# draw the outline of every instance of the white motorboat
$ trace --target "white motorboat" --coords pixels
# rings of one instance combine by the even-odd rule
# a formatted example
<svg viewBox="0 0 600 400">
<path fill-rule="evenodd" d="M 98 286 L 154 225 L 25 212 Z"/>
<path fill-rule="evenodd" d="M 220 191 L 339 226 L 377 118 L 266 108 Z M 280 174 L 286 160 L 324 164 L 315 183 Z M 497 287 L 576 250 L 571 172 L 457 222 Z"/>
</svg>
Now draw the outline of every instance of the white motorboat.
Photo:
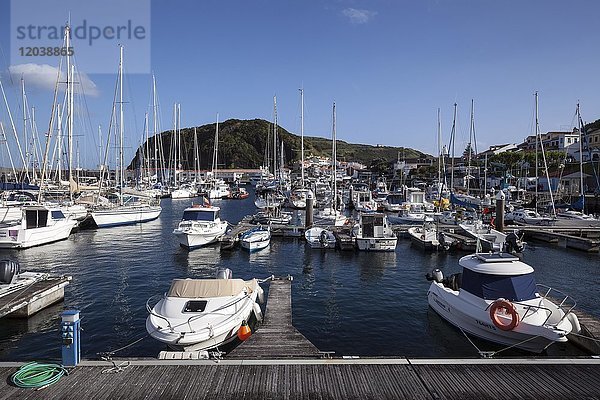
<svg viewBox="0 0 600 400">
<path fill-rule="evenodd" d="M 545 226 L 554 225 L 555 219 L 547 217 L 544 217 L 534 210 L 524 209 L 516 209 L 505 214 L 505 222 L 515 222 L 530 225 Z"/>
<path fill-rule="evenodd" d="M 43 205 L 23 206 L 23 212 L 21 221 L 14 223 L 0 225 L 0 248 L 17 249 L 23 249 L 46 244 L 67 239 L 76 223 L 78 222 L 65 216 L 59 208 L 53 208 Z"/>
<path fill-rule="evenodd" d="M 412 203 L 404 202 L 402 208 L 398 215 L 398 220 L 403 224 L 422 224 L 426 222 L 433 222 L 433 212 L 427 213 L 425 208 L 422 204 L 418 203 Z"/>
<path fill-rule="evenodd" d="M 397 243 L 397 238 L 392 229 L 385 214 L 381 213 L 359 213 L 359 223 L 353 227 L 353 234 L 357 246 L 359 250 L 368 251 L 395 251 Z"/>
<path fill-rule="evenodd" d="M 326 225 L 342 226 L 346 224 L 348 220 L 348 216 L 345 216 L 343 212 L 332 207 L 325 207 L 325 208 L 317 210 L 314 215 L 315 220 L 322 220 L 321 224 L 322 223 Z"/>
<path fill-rule="evenodd" d="M 306 202 L 308 195 L 309 197 L 310 190 L 305 188 L 297 188 L 292 191 L 289 198 L 291 204 L 294 208 L 301 209 L 306 209 Z"/>
<path fill-rule="evenodd" d="M 227 269 L 218 271 L 217 279 L 174 279 L 169 290 L 155 305 L 150 306 L 157 296 L 150 298 L 146 304 L 149 315 L 146 321 L 146 330 L 154 338 L 176 349 L 187 351 L 199 351 L 213 349 L 234 341 L 238 338 L 238 333 L 250 320 L 253 314 L 257 321 L 263 318 L 258 302 L 263 300 L 263 291 L 259 284 L 263 282 L 256 279 L 247 281 L 231 278 L 231 271 Z"/>
<path fill-rule="evenodd" d="M 195 197 L 199 194 L 198 193 L 196 189 L 190 185 L 181 185 L 180 187 L 171 191 L 171 198 L 174 199 L 187 199 Z"/>
<path fill-rule="evenodd" d="M 269 246 L 271 237 L 270 227 L 266 226 L 258 226 L 247 231 L 243 233 L 240 237 L 241 247 L 251 252 L 260 250 L 265 248 Z"/>
<path fill-rule="evenodd" d="M 506 241 L 507 235 L 501 232 L 496 230 L 490 225 L 483 224 L 480 220 L 478 220 L 471 223 L 463 223 L 459 224 L 460 228 L 469 236 L 480 241 L 482 251 L 502 251 L 504 244 Z"/>
<path fill-rule="evenodd" d="M 571 312 L 575 305 L 574 300 L 557 290 L 541 285 L 536 285 L 533 268 L 512 255 L 504 253 L 486 253 L 464 256 L 459 262 L 463 272 L 444 279 L 440 270 L 434 270 L 427 278 L 433 281 L 428 292 L 428 301 L 431 308 L 443 318 L 467 333 L 493 342 L 515 347 L 532 352 L 539 353 L 555 342 L 565 342 L 574 325 L 579 326 L 576 316 Z"/>
<path fill-rule="evenodd" d="M 336 244 L 336 238 L 332 231 L 319 227 L 314 227 L 305 231 L 305 238 L 307 242 L 311 248 L 322 249 L 334 249 Z"/>
<path fill-rule="evenodd" d="M 184 210 L 183 216 L 177 227 L 173 232 L 177 237 L 181 246 L 190 249 L 197 248 L 217 241 L 225 232 L 228 225 L 227 221 L 221 221 L 220 216 L 220 208 L 208 205 L 207 206 L 193 205 Z"/>
<path fill-rule="evenodd" d="M 600 219 L 594 217 L 590 215 L 582 213 L 582 212 L 570 209 L 566 209 L 557 213 L 556 225 L 573 226 L 581 226 L 600 227 Z"/>
<path fill-rule="evenodd" d="M 441 245 L 439 238 L 440 236 L 435 228 L 423 225 L 425 226 L 412 227 L 408 228 L 408 233 L 410 237 L 412 243 L 426 250 L 437 250 Z"/>
</svg>

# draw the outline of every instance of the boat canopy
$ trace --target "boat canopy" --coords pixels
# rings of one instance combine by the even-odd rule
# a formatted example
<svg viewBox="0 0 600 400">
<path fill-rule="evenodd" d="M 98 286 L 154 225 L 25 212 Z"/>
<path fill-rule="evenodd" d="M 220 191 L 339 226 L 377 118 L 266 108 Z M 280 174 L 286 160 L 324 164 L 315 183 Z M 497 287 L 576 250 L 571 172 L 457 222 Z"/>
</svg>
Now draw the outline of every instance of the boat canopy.
<svg viewBox="0 0 600 400">
<path fill-rule="evenodd" d="M 231 296 L 236 296 L 246 289 L 247 293 L 251 293 L 256 286 L 256 280 L 245 281 L 241 279 L 174 279 L 168 292 L 166 297 L 195 298 L 207 298 Z"/>
<path fill-rule="evenodd" d="M 502 298 L 512 301 L 522 301 L 535 299 L 537 291 L 535 279 L 532 273 L 521 275 L 496 275 L 485 273 L 479 273 L 464 267 L 463 271 L 461 291 L 462 289 L 480 298 L 487 300 L 494 300 Z"/>
<path fill-rule="evenodd" d="M 462 257 L 459 261 L 459 263 L 463 268 L 471 270 L 478 273 L 496 275 L 520 275 L 532 273 L 534 272 L 533 268 L 527 264 L 519 260 L 519 258 L 507 253 L 479 253 Z"/>
<path fill-rule="evenodd" d="M 219 209 L 199 208 L 190 208 L 185 210 L 184 211 L 182 220 L 187 221 L 213 221 L 219 217 Z"/>
</svg>

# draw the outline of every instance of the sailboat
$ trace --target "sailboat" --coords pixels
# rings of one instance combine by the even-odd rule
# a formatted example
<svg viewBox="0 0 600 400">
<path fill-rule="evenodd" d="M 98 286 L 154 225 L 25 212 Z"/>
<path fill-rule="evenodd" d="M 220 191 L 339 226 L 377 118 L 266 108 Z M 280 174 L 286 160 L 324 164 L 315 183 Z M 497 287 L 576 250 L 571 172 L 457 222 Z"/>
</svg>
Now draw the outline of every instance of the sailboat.
<svg viewBox="0 0 600 400">
<path fill-rule="evenodd" d="M 303 89 L 299 89 L 301 96 L 301 168 L 301 183 L 300 187 L 294 188 L 290 194 L 290 202 L 294 208 L 301 209 L 306 209 L 306 201 L 310 191 L 305 184 L 304 157 L 304 93 Z"/>
<path fill-rule="evenodd" d="M 181 115 L 180 104 L 177 104 L 174 110 L 174 136 L 176 145 L 174 151 L 175 155 L 174 170 L 175 187 L 171 192 L 171 199 L 188 199 L 197 196 L 197 190 L 191 185 L 187 183 L 183 183 L 179 180 L 181 161 Z"/>
<path fill-rule="evenodd" d="M 157 200 L 145 198 L 134 195 L 125 195 L 123 191 L 125 184 L 124 162 L 123 155 L 123 143 L 124 135 L 123 112 L 123 46 L 120 46 L 120 54 L 118 74 L 119 106 L 119 186 L 119 192 L 113 195 L 114 202 L 106 201 L 96 204 L 91 213 L 93 219 L 98 228 L 126 225 L 150 221 L 158 218 L 162 210 Z M 102 188 L 102 178 L 100 184 L 100 191 Z"/>
<path fill-rule="evenodd" d="M 315 219 L 321 219 L 336 226 L 342 226 L 347 222 L 347 218 L 338 208 L 338 203 L 342 203 L 339 199 L 337 191 L 337 172 L 336 167 L 337 161 L 336 138 L 336 105 L 334 101 L 333 106 L 333 116 L 332 139 L 332 170 L 331 175 L 332 185 L 331 183 L 333 196 L 332 197 L 331 204 L 315 213 Z"/>
<path fill-rule="evenodd" d="M 210 188 L 208 194 L 209 199 L 225 199 L 230 197 L 231 193 L 229 186 L 221 179 L 217 179 L 218 159 L 219 126 L 219 116 L 217 112 L 216 123 L 216 127 L 213 152 L 212 171 L 212 175 Z"/>
</svg>

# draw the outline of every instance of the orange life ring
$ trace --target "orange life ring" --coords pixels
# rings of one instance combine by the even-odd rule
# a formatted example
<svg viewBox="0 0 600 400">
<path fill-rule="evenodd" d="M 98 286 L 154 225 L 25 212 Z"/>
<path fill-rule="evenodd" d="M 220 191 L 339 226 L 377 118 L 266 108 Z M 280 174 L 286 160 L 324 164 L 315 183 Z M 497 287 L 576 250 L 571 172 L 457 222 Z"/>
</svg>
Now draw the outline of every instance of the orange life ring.
<svg viewBox="0 0 600 400">
<path fill-rule="evenodd" d="M 492 303 L 490 309 L 489 314 L 492 321 L 495 326 L 501 330 L 505 331 L 509 331 L 515 328 L 519 323 L 519 315 L 513 303 L 507 300 L 503 299 L 498 299 Z M 506 319 L 496 313 L 500 310 L 503 310 L 502 313 L 510 316 L 510 323 L 506 324 Z"/>
</svg>

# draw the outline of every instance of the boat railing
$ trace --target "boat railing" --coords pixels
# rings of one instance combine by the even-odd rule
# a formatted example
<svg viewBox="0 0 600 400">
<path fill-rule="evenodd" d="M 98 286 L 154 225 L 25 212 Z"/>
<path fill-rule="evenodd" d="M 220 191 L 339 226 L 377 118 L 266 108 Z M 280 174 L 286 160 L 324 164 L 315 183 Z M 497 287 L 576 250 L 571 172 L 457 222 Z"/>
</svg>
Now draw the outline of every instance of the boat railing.
<svg viewBox="0 0 600 400">
<path fill-rule="evenodd" d="M 165 317 L 161 315 L 154 312 L 153 309 L 156 304 L 163 298 L 166 296 L 164 295 L 154 295 L 149 298 L 146 303 L 146 308 L 149 314 L 150 314 L 165 321 L 167 324 L 171 332 L 174 332 L 173 326 L 171 324 L 169 320 Z"/>
<path fill-rule="evenodd" d="M 545 325 L 550 318 L 552 316 L 553 312 L 550 308 L 539 305 L 533 305 L 525 303 L 519 302 L 512 302 L 517 305 L 521 306 L 526 309 L 526 311 L 520 319 L 524 321 L 527 317 L 527 316 L 532 315 L 536 312 L 540 310 L 546 311 L 546 318 L 542 324 Z"/>
<path fill-rule="evenodd" d="M 538 292 L 543 299 L 547 299 L 552 302 L 556 304 L 558 308 L 562 310 L 564 314 L 558 322 L 562 321 L 576 306 L 576 301 L 572 297 L 557 289 L 541 284 L 536 284 L 537 289 L 538 287 Z"/>
</svg>

